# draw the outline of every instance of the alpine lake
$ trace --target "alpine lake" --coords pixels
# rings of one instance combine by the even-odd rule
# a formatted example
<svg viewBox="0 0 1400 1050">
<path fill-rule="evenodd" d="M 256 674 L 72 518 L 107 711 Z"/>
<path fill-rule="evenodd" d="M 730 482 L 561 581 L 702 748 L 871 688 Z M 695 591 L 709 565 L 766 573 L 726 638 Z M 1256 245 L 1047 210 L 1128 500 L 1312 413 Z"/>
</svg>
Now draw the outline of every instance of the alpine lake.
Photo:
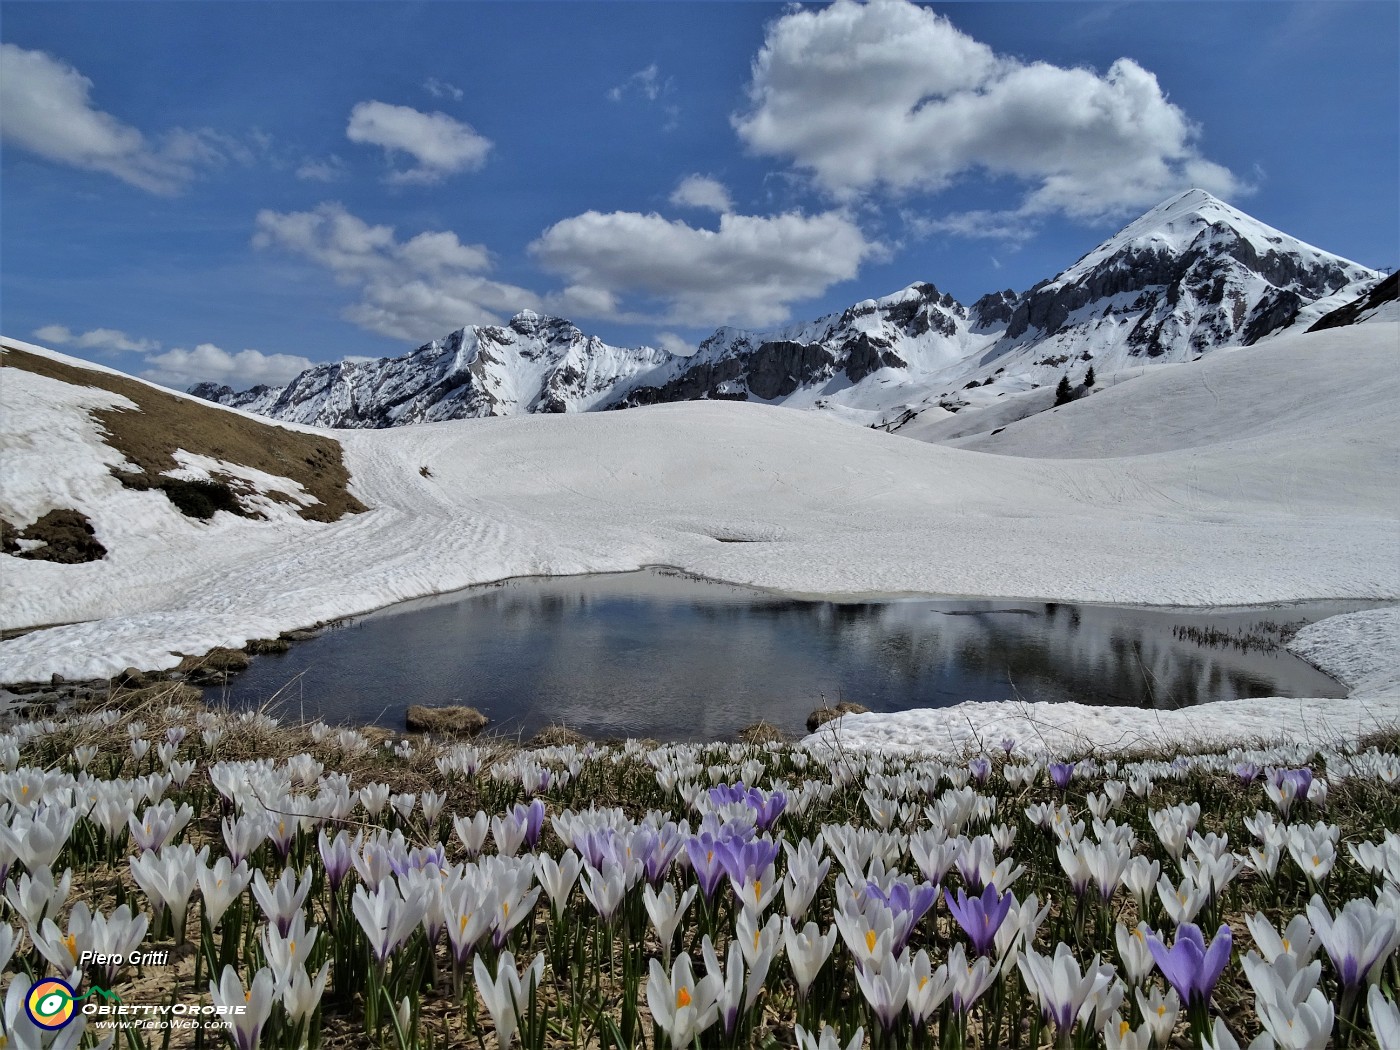
<svg viewBox="0 0 1400 1050">
<path fill-rule="evenodd" d="M 519 578 L 404 603 L 338 622 L 281 654 L 258 655 L 246 671 L 205 693 L 206 701 L 267 710 L 285 718 L 402 728 L 408 705 L 469 705 L 491 718 L 491 730 L 523 739 L 550 725 L 563 725 L 596 739 L 635 737 L 675 740 L 733 739 L 743 727 L 762 720 L 799 737 L 812 709 L 846 700 L 879 712 L 947 706 L 970 700 L 1068 701 L 1165 709 L 1246 697 L 1343 697 L 1346 687 L 1283 648 L 1284 637 L 1304 624 L 1375 603 L 1335 601 L 1207 610 L 953 598 L 899 598 L 884 600 L 805 600 L 698 578 L 661 567 L 631 573 Z"/>
</svg>

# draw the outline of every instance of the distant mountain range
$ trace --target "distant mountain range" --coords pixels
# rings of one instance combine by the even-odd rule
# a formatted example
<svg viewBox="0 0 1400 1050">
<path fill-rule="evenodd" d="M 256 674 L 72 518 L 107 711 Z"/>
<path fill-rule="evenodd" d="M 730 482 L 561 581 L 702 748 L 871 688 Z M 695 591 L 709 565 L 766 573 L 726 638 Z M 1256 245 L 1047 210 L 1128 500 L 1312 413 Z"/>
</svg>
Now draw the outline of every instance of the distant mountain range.
<svg viewBox="0 0 1400 1050">
<path fill-rule="evenodd" d="M 1374 308 L 1355 309 L 1358 321 L 1374 315 L 1385 299 L 1382 274 L 1313 247 L 1256 220 L 1195 188 L 1156 206 L 1053 278 L 1022 292 L 995 291 L 966 306 L 926 282 L 812 321 L 761 332 L 721 327 L 688 356 L 646 346 L 621 348 L 586 335 L 567 320 L 522 311 L 505 326 L 468 326 L 397 358 L 317 365 L 281 387 L 260 386 L 241 392 L 207 383 L 190 389 L 197 396 L 281 420 L 332 427 L 379 428 L 429 421 L 516 414 L 588 411 L 694 399 L 748 400 L 830 412 L 853 423 L 891 427 L 936 407 L 954 413 L 969 403 L 963 392 L 978 388 L 976 403 L 1057 383 L 1065 375 L 1078 385 L 1091 365 L 1099 377 L 1138 365 L 1191 360 L 1218 347 L 1252 344 L 1286 328 L 1308 325 L 1374 291 L 1380 298 Z"/>
</svg>

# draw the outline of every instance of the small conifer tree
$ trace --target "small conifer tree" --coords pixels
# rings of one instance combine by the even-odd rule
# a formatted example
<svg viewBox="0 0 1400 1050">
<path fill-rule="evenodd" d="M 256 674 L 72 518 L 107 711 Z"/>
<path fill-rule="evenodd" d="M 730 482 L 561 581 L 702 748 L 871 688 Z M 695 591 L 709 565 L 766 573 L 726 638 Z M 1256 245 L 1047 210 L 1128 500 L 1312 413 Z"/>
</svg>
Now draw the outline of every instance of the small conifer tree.
<svg viewBox="0 0 1400 1050">
<path fill-rule="evenodd" d="M 1064 404 L 1073 399 L 1073 393 L 1068 375 L 1062 377 L 1055 391 L 1055 406 Z"/>
<path fill-rule="evenodd" d="M 1091 388 L 1095 385 L 1095 373 L 1092 364 L 1087 371 L 1084 378 L 1084 386 L 1086 389 Z"/>
</svg>

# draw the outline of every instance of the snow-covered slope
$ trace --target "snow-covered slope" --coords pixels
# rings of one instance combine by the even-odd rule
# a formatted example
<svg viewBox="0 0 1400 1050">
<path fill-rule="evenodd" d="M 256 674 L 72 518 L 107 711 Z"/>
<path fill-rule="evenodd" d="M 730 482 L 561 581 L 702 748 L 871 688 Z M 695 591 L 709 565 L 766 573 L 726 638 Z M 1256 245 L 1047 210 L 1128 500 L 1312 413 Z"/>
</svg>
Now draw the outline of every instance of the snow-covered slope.
<svg viewBox="0 0 1400 1050">
<path fill-rule="evenodd" d="M 1175 368 L 1194 382 L 1125 383 L 1114 401 L 1096 393 L 1085 425 L 1108 428 L 1158 411 L 1200 439 L 1187 449 L 1175 435 L 1147 427 L 1136 456 L 1066 459 L 1083 434 L 1047 430 L 1037 459 L 944 447 L 836 423 L 820 414 L 720 402 L 666 404 L 629 411 L 454 421 L 388 429 L 339 432 L 355 495 L 371 509 L 328 524 L 287 518 L 251 524 L 218 513 L 208 525 L 140 518 L 138 505 L 116 507 L 116 499 L 161 501 L 108 483 L 102 448 L 85 406 L 103 401 L 90 388 L 43 378 L 0 382 L 0 412 L 8 449 L 3 484 L 59 494 L 95 522 L 110 555 L 85 565 L 51 565 L 0 555 L 0 628 L 67 623 L 0 643 L 0 682 L 112 674 L 126 666 L 171 667 L 179 657 L 414 597 L 510 576 L 623 570 L 664 563 L 713 578 L 803 594 L 943 594 L 1196 605 L 1320 598 L 1400 598 L 1399 371 L 1393 368 L 1396 324 L 1371 324 L 1297 335 Z M 55 463 L 25 453 L 61 431 L 92 452 Z M 1241 420 L 1242 405 L 1280 406 L 1281 420 Z M 103 531 L 117 512 L 150 526 Z M 1287 398 L 1298 391 L 1329 391 L 1318 403 Z M 1347 389 L 1359 393 L 1341 413 Z"/>
<path fill-rule="evenodd" d="M 206 384 L 195 390 L 201 396 L 282 419 L 329 426 L 374 428 L 445 419 L 630 407 L 684 400 L 744 400 L 826 412 L 846 422 L 889 427 L 922 415 L 924 422 L 1055 383 L 1065 374 L 1078 381 L 1092 363 L 1100 377 L 1150 363 L 1185 361 L 1222 346 L 1250 344 L 1294 324 L 1305 325 L 1368 290 L 1381 275 L 1284 235 L 1199 190 L 1190 190 L 1149 211 L 1054 278 L 1024 293 L 994 292 L 966 307 L 929 283 L 918 283 L 884 298 L 865 300 L 837 314 L 760 333 L 722 327 L 688 357 L 648 347 L 617 348 L 585 335 L 567 321 L 522 313 L 504 327 L 468 327 L 396 359 L 317 366 L 285 387 L 238 392 Z"/>
</svg>

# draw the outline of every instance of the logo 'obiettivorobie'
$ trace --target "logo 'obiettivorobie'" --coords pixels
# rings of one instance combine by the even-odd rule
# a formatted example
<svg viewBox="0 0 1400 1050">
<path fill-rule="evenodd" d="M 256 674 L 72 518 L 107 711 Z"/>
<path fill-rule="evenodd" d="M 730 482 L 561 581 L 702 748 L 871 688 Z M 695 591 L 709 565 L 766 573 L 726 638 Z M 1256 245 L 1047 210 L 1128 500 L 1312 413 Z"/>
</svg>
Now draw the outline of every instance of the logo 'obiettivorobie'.
<svg viewBox="0 0 1400 1050">
<path fill-rule="evenodd" d="M 71 1021 L 75 1013 L 75 994 L 71 986 L 62 980 L 49 978 L 36 982 L 31 988 L 25 1000 L 26 1010 L 33 1023 L 42 1029 L 55 1030 L 61 1029 Z"/>
</svg>

